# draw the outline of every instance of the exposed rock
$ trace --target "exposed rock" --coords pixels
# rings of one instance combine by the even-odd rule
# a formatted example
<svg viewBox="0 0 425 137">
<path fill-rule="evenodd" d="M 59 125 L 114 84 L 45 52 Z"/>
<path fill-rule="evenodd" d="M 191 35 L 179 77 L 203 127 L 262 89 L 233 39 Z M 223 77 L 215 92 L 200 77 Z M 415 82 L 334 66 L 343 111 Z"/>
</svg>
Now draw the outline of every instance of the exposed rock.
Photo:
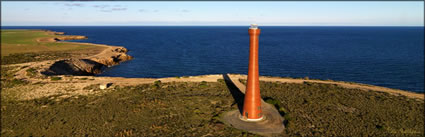
<svg viewBox="0 0 425 137">
<path fill-rule="evenodd" d="M 66 33 L 64 32 L 59 32 L 48 30 L 42 30 L 44 31 L 51 35 L 63 35 Z"/>
<path fill-rule="evenodd" d="M 45 71 L 40 72 L 46 75 L 91 75 L 100 74 L 104 67 L 108 67 L 119 64 L 121 62 L 130 60 L 134 58 L 126 54 L 129 51 L 123 47 L 94 44 L 94 45 L 99 46 L 108 47 L 98 54 L 90 57 L 84 58 L 68 59 L 55 61 L 52 65 L 48 66 Z M 59 32 L 44 30 L 48 33 L 54 35 L 59 35 L 54 38 L 46 38 L 38 39 L 39 42 L 54 42 L 59 41 L 70 40 L 87 39 L 87 36 L 69 35 L 63 35 L 63 32 Z"/>
<path fill-rule="evenodd" d="M 107 88 L 107 84 L 103 84 L 99 85 L 99 88 L 103 90 Z"/>
<path fill-rule="evenodd" d="M 100 74 L 104 65 L 94 61 L 87 59 L 69 59 L 65 60 L 61 60 L 56 62 L 50 66 L 48 70 L 40 72 L 43 74 L 46 75 L 91 75 Z"/>
<path fill-rule="evenodd" d="M 54 32 L 55 35 L 63 35 L 65 33 L 63 32 Z"/>
<path fill-rule="evenodd" d="M 74 40 L 87 39 L 87 37 L 85 36 L 62 36 L 64 37 L 60 37 L 54 38 L 54 40 L 59 41 L 70 40 Z"/>
<path fill-rule="evenodd" d="M 129 51 L 125 48 L 117 48 L 113 50 L 113 52 L 124 53 L 128 52 Z"/>
<path fill-rule="evenodd" d="M 121 62 L 130 60 L 134 57 L 130 57 L 132 56 L 125 54 L 128 50 L 122 47 L 113 47 L 113 48 L 102 53 L 89 59 L 69 59 L 61 60 L 57 61 L 50 66 L 47 70 L 41 72 L 42 74 L 47 75 L 94 75 L 102 73 L 103 69 L 106 67 L 108 67 L 119 64 Z"/>
<path fill-rule="evenodd" d="M 107 84 L 103 84 L 99 85 L 99 88 L 103 90 L 106 89 L 112 85 L 112 83 L 105 83 Z"/>
<path fill-rule="evenodd" d="M 87 39 L 87 37 L 86 36 L 72 35 L 63 35 L 66 33 L 62 32 L 59 32 L 47 30 L 42 30 L 44 31 L 51 35 L 59 35 L 58 37 L 54 38 L 52 38 L 56 41 L 72 40 Z"/>
<path fill-rule="evenodd" d="M 127 54 L 121 54 L 118 56 L 118 60 L 121 62 L 133 59 L 133 57 Z"/>
<path fill-rule="evenodd" d="M 110 66 L 116 65 L 120 63 L 121 62 L 127 61 L 132 59 L 133 57 L 125 53 L 129 51 L 125 48 L 119 47 L 114 49 L 113 49 L 110 51 L 111 52 L 106 54 L 110 56 L 100 56 L 92 58 L 90 59 L 92 60 L 102 64 L 109 67 Z"/>
<path fill-rule="evenodd" d="M 119 64 L 119 63 L 124 61 L 131 60 L 132 58 L 132 57 L 126 54 L 119 54 L 105 58 L 92 58 L 91 60 L 95 61 L 99 63 L 109 67 L 115 65 Z"/>
</svg>

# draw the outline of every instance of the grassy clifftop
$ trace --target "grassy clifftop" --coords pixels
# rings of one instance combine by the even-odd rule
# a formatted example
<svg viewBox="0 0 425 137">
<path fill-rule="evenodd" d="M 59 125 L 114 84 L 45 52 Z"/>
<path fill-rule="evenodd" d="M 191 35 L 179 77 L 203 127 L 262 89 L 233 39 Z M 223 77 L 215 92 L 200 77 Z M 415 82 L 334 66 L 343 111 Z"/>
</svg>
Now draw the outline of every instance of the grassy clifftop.
<svg viewBox="0 0 425 137">
<path fill-rule="evenodd" d="M 1 52 L 2 56 L 6 56 L 11 54 L 18 53 L 38 52 L 53 51 L 77 50 L 85 49 L 86 48 L 90 48 L 90 46 L 77 44 L 73 44 L 57 42 L 54 42 L 55 37 L 57 40 L 62 39 L 65 37 L 71 37 L 64 35 L 57 35 L 53 32 L 40 30 L 1 30 L 1 37 L 2 41 L 1 46 Z M 83 36 L 79 38 L 84 38 Z"/>
<path fill-rule="evenodd" d="M 82 39 L 87 38 L 83 36 L 74 36 L 62 35 L 63 33 L 41 30 L 17 30 L 1 29 L 1 48 L 2 64 L 10 64 L 21 63 L 53 59 L 71 57 L 71 54 L 74 54 L 78 53 L 83 54 L 90 54 L 103 47 L 99 47 L 91 45 L 77 43 L 63 42 L 58 42 L 59 40 Z"/>
</svg>

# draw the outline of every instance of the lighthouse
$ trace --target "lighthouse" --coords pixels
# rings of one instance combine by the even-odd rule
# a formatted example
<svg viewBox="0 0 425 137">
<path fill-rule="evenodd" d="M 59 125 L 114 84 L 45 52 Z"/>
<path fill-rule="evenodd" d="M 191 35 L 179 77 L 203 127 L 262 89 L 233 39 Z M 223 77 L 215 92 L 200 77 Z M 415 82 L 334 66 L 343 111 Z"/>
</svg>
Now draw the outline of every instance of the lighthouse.
<svg viewBox="0 0 425 137">
<path fill-rule="evenodd" d="M 251 25 L 248 31 L 250 39 L 249 61 L 248 72 L 248 77 L 246 85 L 246 91 L 244 99 L 243 110 L 242 114 L 241 115 L 241 119 L 247 121 L 260 121 L 263 119 L 263 115 L 261 105 L 261 100 L 259 82 L 259 67 L 258 60 L 259 38 L 260 32 L 261 30 L 259 29 L 257 24 L 251 24 Z"/>
<path fill-rule="evenodd" d="M 279 134 L 283 132 L 285 128 L 283 124 L 283 119 L 281 115 L 274 105 L 266 103 L 262 99 L 260 94 L 259 73 L 259 38 L 260 30 L 256 24 L 251 24 L 248 33 L 250 38 L 248 75 L 246 85 L 242 84 L 239 80 L 238 76 L 232 75 L 234 76 L 222 75 L 228 85 L 229 89 L 238 105 L 241 104 L 242 107 L 238 107 L 240 109 L 227 112 L 222 115 L 224 122 L 238 129 L 241 129 L 253 133 L 266 136 L 273 136 Z M 233 87 L 238 88 L 235 91 Z M 244 99 L 242 105 L 242 97 Z M 240 94 L 245 95 L 241 97 Z"/>
</svg>

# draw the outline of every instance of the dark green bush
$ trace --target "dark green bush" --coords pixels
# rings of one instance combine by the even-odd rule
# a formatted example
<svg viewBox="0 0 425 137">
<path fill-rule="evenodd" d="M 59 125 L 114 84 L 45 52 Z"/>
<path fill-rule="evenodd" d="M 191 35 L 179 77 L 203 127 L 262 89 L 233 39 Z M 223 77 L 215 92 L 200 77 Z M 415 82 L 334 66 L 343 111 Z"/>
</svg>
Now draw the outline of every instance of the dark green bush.
<svg viewBox="0 0 425 137">
<path fill-rule="evenodd" d="M 57 81 L 63 79 L 60 77 L 51 77 L 51 79 L 50 77 L 51 81 Z"/>
<path fill-rule="evenodd" d="M 208 87 L 208 86 L 206 81 L 202 81 L 199 86 L 200 88 L 204 88 Z"/>
<path fill-rule="evenodd" d="M 27 73 L 26 74 L 27 76 L 32 77 L 33 77 L 37 75 L 37 70 L 34 68 L 30 68 L 26 70 Z"/>
<path fill-rule="evenodd" d="M 23 80 L 12 78 L 14 79 L 2 79 L 1 82 L 1 88 L 10 88 L 20 85 L 28 84 L 28 82 Z"/>
<path fill-rule="evenodd" d="M 67 58 L 71 57 L 71 55 L 70 53 L 62 52 L 33 52 L 31 53 L 19 53 L 11 54 L 7 56 L 3 56 L 1 59 L 1 63 L 2 65 L 11 64 L 16 64 L 30 62 L 40 61 L 56 59 L 61 58 Z"/>
<path fill-rule="evenodd" d="M 217 79 L 217 82 L 224 83 L 226 81 L 223 79 Z"/>
</svg>

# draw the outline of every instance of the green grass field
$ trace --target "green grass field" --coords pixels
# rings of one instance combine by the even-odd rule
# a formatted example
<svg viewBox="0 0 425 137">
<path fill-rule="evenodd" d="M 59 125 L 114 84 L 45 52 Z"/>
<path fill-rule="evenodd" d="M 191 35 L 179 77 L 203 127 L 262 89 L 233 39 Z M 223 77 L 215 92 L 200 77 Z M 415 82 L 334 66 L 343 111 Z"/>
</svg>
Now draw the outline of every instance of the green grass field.
<svg viewBox="0 0 425 137">
<path fill-rule="evenodd" d="M 51 33 L 41 30 L 13 30 L 1 30 L 1 48 L 2 64 L 11 64 L 28 62 L 52 59 L 64 56 L 67 52 L 73 52 L 83 50 L 88 50 L 98 47 L 83 44 L 73 43 L 64 43 L 60 42 L 48 41 L 47 40 L 52 38 L 67 37 L 64 35 L 55 35 Z M 48 55 L 48 58 L 40 58 L 41 55 Z"/>
</svg>

